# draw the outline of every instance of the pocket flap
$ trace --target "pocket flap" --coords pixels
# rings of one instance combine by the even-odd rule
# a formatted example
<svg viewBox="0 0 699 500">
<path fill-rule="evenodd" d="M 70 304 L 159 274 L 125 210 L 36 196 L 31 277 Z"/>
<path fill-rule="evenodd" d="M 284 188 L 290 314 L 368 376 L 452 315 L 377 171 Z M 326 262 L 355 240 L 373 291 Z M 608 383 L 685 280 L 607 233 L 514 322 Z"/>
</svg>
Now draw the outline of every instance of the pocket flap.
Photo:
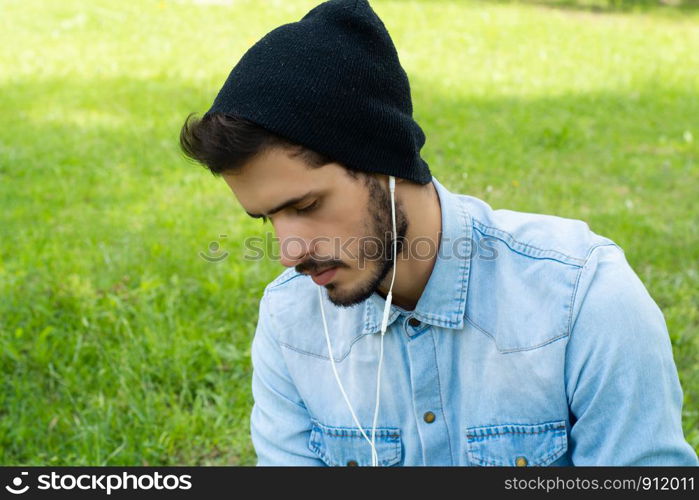
<svg viewBox="0 0 699 500">
<path fill-rule="evenodd" d="M 559 458 L 567 451 L 567 440 L 565 420 L 536 424 L 512 424 L 471 427 L 467 428 L 467 444 L 469 459 L 476 464 L 488 466 L 546 466 Z"/>
<path fill-rule="evenodd" d="M 324 425 L 316 421 L 312 421 L 312 427 L 308 447 L 315 453 L 327 464 L 331 466 L 372 466 L 372 461 L 371 447 L 358 428 L 348 427 L 333 427 Z M 375 444 L 379 466 L 391 466 L 400 462 L 402 450 L 400 429 L 383 427 L 375 430 Z M 371 427 L 364 429 L 368 437 L 371 438 Z"/>
</svg>

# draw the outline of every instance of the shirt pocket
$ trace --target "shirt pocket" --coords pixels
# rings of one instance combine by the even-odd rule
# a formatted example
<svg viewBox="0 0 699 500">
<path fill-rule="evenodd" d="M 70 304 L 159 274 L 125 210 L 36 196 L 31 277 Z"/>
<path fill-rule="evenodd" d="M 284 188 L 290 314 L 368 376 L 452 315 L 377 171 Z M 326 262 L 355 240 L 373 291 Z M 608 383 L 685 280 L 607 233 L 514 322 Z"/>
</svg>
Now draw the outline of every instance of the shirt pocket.
<svg viewBox="0 0 699 500">
<path fill-rule="evenodd" d="M 329 466 L 372 466 L 372 461 L 371 447 L 358 428 L 346 427 L 332 427 L 313 420 L 308 446 L 311 450 Z M 389 427 L 376 428 L 375 435 L 375 444 L 379 466 L 389 466 L 398 464 L 402 457 L 402 446 L 400 429 Z M 363 429 L 367 435 L 371 439 L 371 427 Z"/>
<path fill-rule="evenodd" d="M 477 465 L 488 466 L 547 466 L 562 456 L 567 450 L 567 437 L 565 420 L 556 421 L 537 424 L 511 424 L 470 427 L 466 430 L 468 456 L 471 462 Z"/>
</svg>

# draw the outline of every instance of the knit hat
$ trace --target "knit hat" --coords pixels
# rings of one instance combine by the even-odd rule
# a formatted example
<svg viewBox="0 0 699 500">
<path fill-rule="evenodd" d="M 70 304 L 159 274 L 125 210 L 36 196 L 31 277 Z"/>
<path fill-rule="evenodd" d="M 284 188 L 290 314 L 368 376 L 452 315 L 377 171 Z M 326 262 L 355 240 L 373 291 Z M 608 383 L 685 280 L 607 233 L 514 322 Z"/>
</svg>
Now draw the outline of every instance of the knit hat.
<svg viewBox="0 0 699 500">
<path fill-rule="evenodd" d="M 408 179 L 424 185 L 432 180 L 428 165 L 418 154 L 425 142 L 425 134 L 412 117 L 412 103 L 408 78 L 400 63 L 396 49 L 385 26 L 366 0 L 330 0 L 316 6 L 299 21 L 282 25 L 271 31 L 251 47 L 235 65 L 206 115 L 217 112 L 235 115 L 247 119 L 280 136 L 327 156 L 349 168 Z"/>
</svg>

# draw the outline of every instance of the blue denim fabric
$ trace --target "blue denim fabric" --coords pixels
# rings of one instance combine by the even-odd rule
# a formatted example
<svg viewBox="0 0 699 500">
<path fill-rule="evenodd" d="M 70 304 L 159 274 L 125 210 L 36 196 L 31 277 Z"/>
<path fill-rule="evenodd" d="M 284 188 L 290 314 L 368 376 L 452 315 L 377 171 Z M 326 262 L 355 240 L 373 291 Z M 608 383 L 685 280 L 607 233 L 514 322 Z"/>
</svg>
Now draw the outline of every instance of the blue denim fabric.
<svg viewBox="0 0 699 500">
<path fill-rule="evenodd" d="M 393 305 L 384 342 L 381 407 L 376 437 L 379 465 L 463 465 L 486 466 L 611 465 L 698 465 L 697 455 L 684 438 L 681 423 L 682 392 L 663 315 L 614 242 L 591 231 L 585 222 L 553 216 L 492 209 L 487 203 L 470 196 L 451 193 L 433 177 L 441 204 L 442 232 L 439 255 L 426 288 L 412 312 Z M 254 405 L 251 416 L 251 434 L 260 465 L 371 465 L 371 449 L 355 425 L 331 370 L 318 301 L 318 288 L 309 277 L 288 268 L 266 287 L 259 309 L 259 319 L 252 347 Z M 383 298 L 375 292 L 367 301 L 349 308 L 337 308 L 326 298 L 324 308 L 338 372 L 363 428 L 372 429 Z M 430 411 L 436 418 L 429 424 L 424 415 Z"/>
</svg>

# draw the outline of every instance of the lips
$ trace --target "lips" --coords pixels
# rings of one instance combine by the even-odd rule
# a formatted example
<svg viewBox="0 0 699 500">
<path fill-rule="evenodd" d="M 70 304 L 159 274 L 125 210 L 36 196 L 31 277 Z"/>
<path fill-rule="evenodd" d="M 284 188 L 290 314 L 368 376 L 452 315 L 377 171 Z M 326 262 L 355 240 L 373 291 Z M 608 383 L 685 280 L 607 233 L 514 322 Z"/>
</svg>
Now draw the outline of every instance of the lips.
<svg viewBox="0 0 699 500">
<path fill-rule="evenodd" d="M 328 283 L 334 276 L 337 270 L 337 267 L 333 267 L 325 270 L 318 273 L 315 273 L 311 275 L 313 281 L 318 285 L 324 285 Z"/>
</svg>

